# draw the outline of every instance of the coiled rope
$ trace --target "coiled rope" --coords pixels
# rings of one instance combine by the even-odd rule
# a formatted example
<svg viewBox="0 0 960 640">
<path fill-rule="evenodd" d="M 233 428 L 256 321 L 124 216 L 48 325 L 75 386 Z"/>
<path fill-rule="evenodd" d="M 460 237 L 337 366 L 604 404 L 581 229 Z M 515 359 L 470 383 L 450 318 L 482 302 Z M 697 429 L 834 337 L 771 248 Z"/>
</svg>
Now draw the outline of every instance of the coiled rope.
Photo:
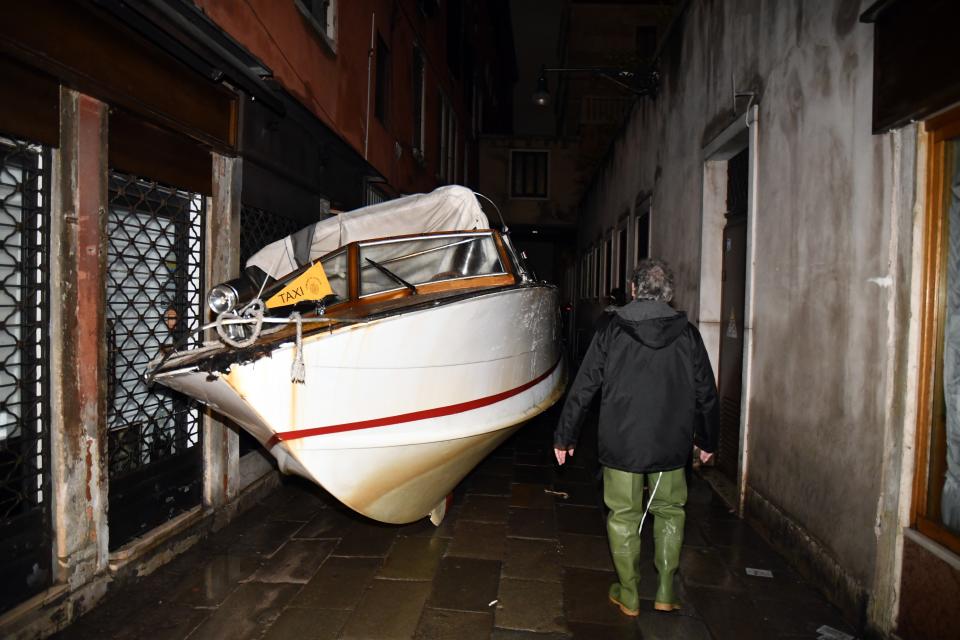
<svg viewBox="0 0 960 640">
<path fill-rule="evenodd" d="M 265 306 L 262 300 L 255 298 L 238 312 L 232 311 L 227 311 L 219 315 L 214 323 L 218 335 L 222 342 L 237 348 L 244 348 L 253 345 L 259 337 L 263 324 L 263 315 Z M 253 323 L 253 330 L 250 336 L 244 339 L 236 340 L 227 335 L 224 324 L 246 324 Z"/>
<path fill-rule="evenodd" d="M 300 312 L 292 312 L 288 318 L 271 317 L 265 316 L 265 304 L 261 299 L 256 298 L 238 311 L 228 311 L 219 315 L 215 321 L 202 327 L 198 331 L 214 328 L 223 343 L 236 348 L 245 348 L 254 345 L 259 338 L 265 324 L 296 324 L 296 332 L 293 361 L 291 367 L 291 382 L 301 384 L 305 382 L 305 362 L 303 348 L 303 325 L 307 323 L 346 324 L 357 324 L 367 322 L 367 319 L 333 318 L 322 316 L 311 318 L 303 318 Z M 248 325 L 252 328 L 250 335 L 241 339 L 235 339 L 228 335 L 225 327 L 232 325 Z M 174 351 L 167 353 L 157 366 L 161 366 Z"/>
</svg>

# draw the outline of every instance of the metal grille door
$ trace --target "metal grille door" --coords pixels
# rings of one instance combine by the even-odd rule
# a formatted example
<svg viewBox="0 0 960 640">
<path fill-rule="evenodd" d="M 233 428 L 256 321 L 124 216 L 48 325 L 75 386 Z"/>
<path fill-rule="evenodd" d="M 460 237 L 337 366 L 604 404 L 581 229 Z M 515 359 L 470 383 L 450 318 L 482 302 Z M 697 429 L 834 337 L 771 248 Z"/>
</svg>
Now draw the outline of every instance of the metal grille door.
<svg viewBox="0 0 960 640">
<path fill-rule="evenodd" d="M 164 187 L 138 178 L 112 173 L 110 177 L 109 243 L 107 276 L 109 480 L 109 510 L 110 546 L 112 550 L 199 503 L 201 495 L 202 460 L 200 442 L 201 414 L 197 402 L 159 385 L 149 387 L 142 378 L 147 364 L 163 349 L 178 343 L 199 344 L 202 318 L 204 199 L 198 195 Z"/>
<path fill-rule="evenodd" d="M 51 582 L 49 415 L 48 321 L 48 291 L 49 151 L 40 146 L 0 136 L 0 613 L 46 588 Z"/>
</svg>

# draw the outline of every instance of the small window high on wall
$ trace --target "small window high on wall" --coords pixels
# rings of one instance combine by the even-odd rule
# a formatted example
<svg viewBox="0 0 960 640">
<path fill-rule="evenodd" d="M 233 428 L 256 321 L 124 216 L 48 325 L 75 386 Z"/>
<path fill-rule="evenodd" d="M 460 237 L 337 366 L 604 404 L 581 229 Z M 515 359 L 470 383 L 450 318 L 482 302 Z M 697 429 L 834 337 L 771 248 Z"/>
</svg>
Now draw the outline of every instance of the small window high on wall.
<svg viewBox="0 0 960 640">
<path fill-rule="evenodd" d="M 549 192 L 549 182 L 548 177 L 549 159 L 548 150 L 511 150 L 511 183 L 510 194 L 512 198 L 547 199 Z"/>
<path fill-rule="evenodd" d="M 300 12 L 323 38 L 325 42 L 332 50 L 336 52 L 337 26 L 337 0 L 293 0 Z"/>
</svg>

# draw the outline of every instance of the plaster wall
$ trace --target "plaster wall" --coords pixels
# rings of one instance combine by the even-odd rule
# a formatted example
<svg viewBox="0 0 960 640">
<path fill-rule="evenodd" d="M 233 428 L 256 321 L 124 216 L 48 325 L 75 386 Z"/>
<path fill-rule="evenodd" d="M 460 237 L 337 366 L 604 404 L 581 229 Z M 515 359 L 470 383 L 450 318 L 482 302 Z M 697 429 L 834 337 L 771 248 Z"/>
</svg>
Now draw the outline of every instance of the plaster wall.
<svg viewBox="0 0 960 640">
<path fill-rule="evenodd" d="M 849 582 L 848 589 L 863 594 L 874 579 L 884 437 L 889 402 L 890 350 L 897 348 L 897 315 L 888 313 L 895 288 L 887 278 L 900 259 L 894 234 L 894 135 L 871 134 L 873 27 L 857 22 L 864 3 L 842 0 L 813 3 L 742 0 L 694 0 L 666 44 L 662 60 L 662 91 L 656 99 L 639 102 L 583 203 L 580 243 L 588 246 L 643 191 L 652 191 L 657 216 L 652 227 L 652 253 L 673 263 L 678 281 L 676 304 L 697 319 L 700 296 L 701 222 L 705 146 L 747 109 L 746 99 L 734 101 L 733 92 L 753 92 L 758 114 L 755 244 L 753 251 L 753 316 L 746 319 L 753 334 L 753 373 L 749 390 L 749 489 L 791 519 Z"/>
</svg>

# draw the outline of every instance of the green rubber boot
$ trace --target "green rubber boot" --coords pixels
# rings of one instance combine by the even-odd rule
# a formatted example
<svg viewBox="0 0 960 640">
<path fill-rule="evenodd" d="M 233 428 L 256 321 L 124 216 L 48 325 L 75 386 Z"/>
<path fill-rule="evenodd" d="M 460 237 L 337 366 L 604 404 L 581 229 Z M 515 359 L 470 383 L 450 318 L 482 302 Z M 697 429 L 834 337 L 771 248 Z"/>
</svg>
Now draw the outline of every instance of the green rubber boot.
<svg viewBox="0 0 960 640">
<path fill-rule="evenodd" d="M 638 527 L 643 511 L 643 475 L 603 467 L 604 501 L 610 510 L 607 520 L 607 530 L 609 543 L 614 565 L 619 581 L 611 585 L 609 591 L 609 598 L 625 615 L 635 616 L 639 615 L 640 545 Z"/>
<path fill-rule="evenodd" d="M 660 476 L 659 483 L 650 505 L 650 511 L 654 518 L 654 563 L 658 573 L 658 586 L 654 606 L 656 610 L 669 611 L 679 609 L 680 605 L 674 593 L 673 580 L 678 567 L 683 539 L 685 519 L 684 507 L 687 499 L 687 488 L 684 468 L 663 472 Z M 658 474 L 647 475 L 650 491 L 656 485 Z"/>
</svg>

